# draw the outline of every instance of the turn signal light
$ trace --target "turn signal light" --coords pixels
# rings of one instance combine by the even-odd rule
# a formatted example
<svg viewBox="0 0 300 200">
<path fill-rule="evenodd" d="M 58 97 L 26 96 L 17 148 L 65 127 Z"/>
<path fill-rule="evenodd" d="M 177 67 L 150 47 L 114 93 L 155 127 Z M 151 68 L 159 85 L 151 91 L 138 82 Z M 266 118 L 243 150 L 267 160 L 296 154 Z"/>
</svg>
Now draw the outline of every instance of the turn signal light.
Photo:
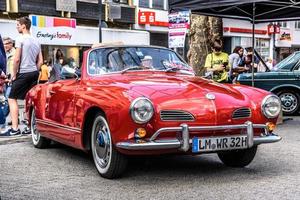
<svg viewBox="0 0 300 200">
<path fill-rule="evenodd" d="M 269 132 L 273 132 L 275 130 L 276 126 L 277 125 L 271 122 L 267 122 L 269 123 L 266 123 L 267 129 Z"/>
<path fill-rule="evenodd" d="M 137 138 L 141 138 L 145 137 L 147 132 L 146 131 L 144 128 L 138 128 L 137 130 L 136 128 L 135 137 Z"/>
</svg>

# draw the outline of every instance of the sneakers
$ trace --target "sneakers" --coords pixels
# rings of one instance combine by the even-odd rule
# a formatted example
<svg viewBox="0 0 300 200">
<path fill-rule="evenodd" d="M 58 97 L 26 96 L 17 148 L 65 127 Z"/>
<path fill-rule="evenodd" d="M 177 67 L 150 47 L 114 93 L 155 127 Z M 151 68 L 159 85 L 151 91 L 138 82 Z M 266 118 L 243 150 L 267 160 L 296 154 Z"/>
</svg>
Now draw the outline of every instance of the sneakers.
<svg viewBox="0 0 300 200">
<path fill-rule="evenodd" d="M 21 134 L 23 135 L 27 135 L 31 134 L 31 131 L 29 127 L 25 127 L 25 129 L 23 130 Z"/>
<path fill-rule="evenodd" d="M 6 131 L 0 133 L 0 137 L 5 136 L 16 136 L 21 134 L 21 133 L 20 129 L 16 130 L 15 130 L 11 128 Z"/>
</svg>

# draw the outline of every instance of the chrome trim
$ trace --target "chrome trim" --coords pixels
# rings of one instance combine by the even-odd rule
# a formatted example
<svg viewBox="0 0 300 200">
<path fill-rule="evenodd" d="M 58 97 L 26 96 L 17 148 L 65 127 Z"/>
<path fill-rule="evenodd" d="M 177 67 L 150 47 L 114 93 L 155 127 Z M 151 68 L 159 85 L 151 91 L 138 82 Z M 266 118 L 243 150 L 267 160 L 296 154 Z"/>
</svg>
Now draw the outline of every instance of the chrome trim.
<svg viewBox="0 0 300 200">
<path fill-rule="evenodd" d="M 145 97 L 139 97 L 135 99 L 131 102 L 129 110 L 131 117 L 135 123 L 141 124 L 148 123 L 146 122 L 150 121 L 154 114 L 154 108 L 153 104 L 151 100 Z M 147 120 L 142 122 L 135 119 L 134 118 L 133 112 L 133 108 L 136 102 L 140 100 L 144 100 L 148 101 L 151 105 L 152 107 L 152 116 Z"/>
<path fill-rule="evenodd" d="M 265 97 L 264 98 L 261 105 L 261 111 L 264 115 L 266 117 L 270 119 L 272 119 L 278 117 L 278 116 L 280 113 L 280 111 L 279 111 L 278 115 L 277 115 L 273 117 L 268 116 L 265 111 L 265 104 L 268 98 L 273 97 L 277 98 L 279 101 L 280 102 L 279 109 L 280 110 L 281 110 L 281 101 L 278 96 L 271 94 L 269 95 L 268 95 Z"/>
<path fill-rule="evenodd" d="M 190 113 L 186 111 L 178 110 L 164 110 L 160 111 L 160 117 L 161 121 L 194 121 L 195 119 L 195 117 Z M 167 118 L 173 118 L 171 119 L 165 119 Z M 182 118 L 186 118 L 186 119 L 184 119 Z M 187 119 L 187 118 L 191 118 L 189 119 Z"/>
<path fill-rule="evenodd" d="M 57 128 L 65 129 L 66 130 L 76 132 L 81 133 L 81 129 L 79 128 L 72 127 L 63 125 L 53 122 L 45 120 L 37 119 L 36 118 L 36 122 L 39 123 L 50 126 Z"/>
<path fill-rule="evenodd" d="M 247 148 L 251 148 L 253 145 L 257 145 L 265 143 L 271 143 L 280 141 L 282 137 L 272 134 L 268 135 L 267 128 L 266 124 L 254 124 L 248 120 L 245 124 L 235 125 L 211 126 L 193 126 L 189 127 L 187 124 L 183 124 L 179 127 L 172 127 L 162 128 L 155 132 L 152 137 L 148 140 L 140 140 L 143 142 L 137 142 L 132 140 L 117 143 L 116 145 L 118 148 L 130 150 L 146 150 L 169 149 L 178 149 L 182 151 L 187 152 L 190 148 L 192 143 L 192 139 L 190 138 L 189 133 L 191 131 L 216 130 L 241 129 L 246 129 L 247 133 Z M 175 138 L 170 140 L 162 139 L 156 139 L 159 135 L 167 132 L 180 132 L 181 134 L 180 138 Z M 260 129 L 264 129 L 263 136 L 254 136 L 254 129 Z"/>
<path fill-rule="evenodd" d="M 247 118 L 251 117 L 252 113 L 251 109 L 249 108 L 239 108 L 235 110 L 234 110 L 232 115 L 232 119 L 238 119 Z M 241 116 L 241 114 L 246 114 L 245 113 L 250 115 L 245 116 L 247 115 Z M 240 116 L 236 117 L 234 116 L 238 115 Z"/>
</svg>

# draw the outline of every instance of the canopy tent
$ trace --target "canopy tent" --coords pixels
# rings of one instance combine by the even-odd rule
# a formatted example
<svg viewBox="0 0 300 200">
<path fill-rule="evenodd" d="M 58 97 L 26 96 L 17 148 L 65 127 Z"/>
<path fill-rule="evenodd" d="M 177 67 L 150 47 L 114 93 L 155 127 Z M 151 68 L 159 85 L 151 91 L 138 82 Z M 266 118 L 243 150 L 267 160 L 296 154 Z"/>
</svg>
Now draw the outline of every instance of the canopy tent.
<svg viewBox="0 0 300 200">
<path fill-rule="evenodd" d="M 300 0 L 188 0 L 190 1 L 182 0 L 169 0 L 169 8 L 170 12 L 174 11 L 187 10 L 191 10 L 192 13 L 202 15 L 218 17 L 248 20 L 252 23 L 252 45 L 255 52 L 255 37 L 254 33 L 255 27 L 255 23 L 283 21 L 296 20 L 300 20 Z M 252 84 L 254 87 L 254 70 L 252 70 Z M 254 55 L 253 57 L 253 64 L 254 62 Z"/>
<path fill-rule="evenodd" d="M 169 10 L 191 10 L 192 13 L 211 16 L 228 18 L 241 19 L 248 20 L 255 23 L 280 21 L 299 20 L 300 18 L 300 0 L 188 0 L 190 1 L 182 0 L 169 0 Z M 253 10 L 255 10 L 255 14 L 253 14 Z"/>
</svg>

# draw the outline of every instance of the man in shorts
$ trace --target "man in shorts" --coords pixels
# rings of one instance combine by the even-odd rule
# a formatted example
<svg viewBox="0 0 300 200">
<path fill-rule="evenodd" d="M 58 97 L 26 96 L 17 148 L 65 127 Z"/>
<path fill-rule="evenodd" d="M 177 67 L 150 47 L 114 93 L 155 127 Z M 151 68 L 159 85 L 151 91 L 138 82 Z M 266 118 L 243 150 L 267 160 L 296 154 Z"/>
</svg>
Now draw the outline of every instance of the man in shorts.
<svg viewBox="0 0 300 200">
<path fill-rule="evenodd" d="M 1 136 L 10 136 L 22 134 L 18 126 L 18 114 L 19 112 L 17 99 L 24 100 L 27 92 L 35 85 L 36 85 L 38 80 L 40 67 L 43 63 L 43 59 L 41 51 L 41 47 L 39 43 L 36 39 L 32 37 L 30 33 L 31 21 L 28 17 L 22 17 L 17 20 L 17 29 L 21 36 L 16 39 L 15 45 L 16 49 L 14 61 L 13 69 L 11 73 L 11 78 L 12 84 L 10 93 L 8 97 L 8 100 L 12 122 L 12 127 L 0 135 Z"/>
</svg>

